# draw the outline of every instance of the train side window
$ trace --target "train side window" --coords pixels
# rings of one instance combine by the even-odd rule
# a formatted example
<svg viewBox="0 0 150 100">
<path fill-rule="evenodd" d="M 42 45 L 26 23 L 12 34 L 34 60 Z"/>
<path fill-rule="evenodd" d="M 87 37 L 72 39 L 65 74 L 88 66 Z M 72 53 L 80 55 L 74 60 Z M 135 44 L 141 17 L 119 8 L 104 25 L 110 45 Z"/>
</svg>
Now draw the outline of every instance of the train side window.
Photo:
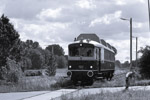
<svg viewBox="0 0 150 100">
<path fill-rule="evenodd" d="M 101 49 L 99 49 L 99 58 L 101 61 Z"/>
<path fill-rule="evenodd" d="M 99 49 L 97 47 L 97 59 L 99 59 Z"/>
<path fill-rule="evenodd" d="M 96 60 L 97 58 L 97 47 L 96 49 Z"/>
</svg>

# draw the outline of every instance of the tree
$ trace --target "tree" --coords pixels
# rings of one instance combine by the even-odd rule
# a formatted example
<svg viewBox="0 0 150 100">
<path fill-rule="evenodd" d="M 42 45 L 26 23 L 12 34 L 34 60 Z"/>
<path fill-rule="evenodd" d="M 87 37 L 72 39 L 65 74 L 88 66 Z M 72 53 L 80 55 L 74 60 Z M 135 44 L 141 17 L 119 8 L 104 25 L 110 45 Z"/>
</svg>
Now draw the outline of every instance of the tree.
<svg viewBox="0 0 150 100">
<path fill-rule="evenodd" d="M 40 46 L 38 42 L 35 41 L 35 42 L 31 40 L 26 40 L 26 42 L 23 42 L 22 40 L 21 44 L 22 50 L 21 48 L 22 60 L 22 67 L 21 65 L 22 70 L 29 69 L 35 69 L 44 68 L 45 61 L 45 57 L 43 56 L 45 56 L 44 51 Z"/>
<path fill-rule="evenodd" d="M 31 48 L 35 49 L 40 47 L 39 43 L 36 41 L 33 42 L 32 40 L 26 40 L 26 42 L 25 43 L 27 48 Z"/>
<path fill-rule="evenodd" d="M 129 68 L 130 66 L 130 65 L 129 61 L 125 61 L 122 65 L 123 68 Z"/>
<path fill-rule="evenodd" d="M 47 51 L 48 49 L 49 51 L 54 53 L 54 55 L 63 56 L 64 56 L 64 49 L 60 46 L 56 44 L 52 44 L 54 45 L 48 45 L 50 46 L 46 47 Z M 53 51 L 52 52 L 52 50 L 53 50 Z"/>
<path fill-rule="evenodd" d="M 54 55 L 53 54 L 49 54 L 49 56 L 48 60 L 49 58 L 46 69 L 46 74 L 49 76 L 54 76 L 56 73 L 56 68 L 57 64 L 56 63 L 56 59 Z"/>
<path fill-rule="evenodd" d="M 67 67 L 67 61 L 65 57 L 63 56 L 56 56 L 57 69 L 58 68 L 63 68 Z"/>
<path fill-rule="evenodd" d="M 139 62 L 140 72 L 141 76 L 145 78 L 150 78 L 150 73 L 149 75 L 150 71 L 150 46 L 147 46 L 143 49 L 142 47 L 140 51 L 142 54 L 142 55 Z"/>
<path fill-rule="evenodd" d="M 116 60 L 115 62 L 115 66 L 117 66 L 119 68 L 123 67 L 122 66 L 119 60 Z"/>
<path fill-rule="evenodd" d="M 9 19 L 3 14 L 0 19 L 0 69 L 5 66 L 6 66 L 7 58 L 9 58 L 16 61 L 17 62 L 19 61 L 21 56 L 20 55 L 20 41 L 18 32 L 14 29 L 14 27 L 10 22 L 9 24 Z M 0 74 L 1 79 L 2 78 L 1 76 Z M 1 74 L 1 70 L 0 73 Z"/>
<path fill-rule="evenodd" d="M 31 60 L 32 64 L 32 68 L 35 69 L 39 69 L 43 68 L 44 60 L 43 55 L 40 53 L 41 52 L 36 49 L 30 49 L 30 53 L 29 54 L 31 55 L 28 55 Z"/>
</svg>

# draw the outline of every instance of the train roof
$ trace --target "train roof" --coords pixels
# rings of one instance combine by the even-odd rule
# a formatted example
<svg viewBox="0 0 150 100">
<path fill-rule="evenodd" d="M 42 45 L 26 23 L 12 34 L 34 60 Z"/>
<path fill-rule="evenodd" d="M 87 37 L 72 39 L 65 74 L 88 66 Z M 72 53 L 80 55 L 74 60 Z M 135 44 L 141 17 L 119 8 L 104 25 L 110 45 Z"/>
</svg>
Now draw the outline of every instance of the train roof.
<svg viewBox="0 0 150 100">
<path fill-rule="evenodd" d="M 78 40 L 70 44 L 71 45 L 72 44 L 81 43 L 85 43 L 92 44 L 97 47 L 101 47 L 106 49 L 114 53 L 115 53 L 114 50 L 109 48 L 109 47 L 102 45 L 102 44 L 92 40 L 82 39 L 84 40 Z"/>
<path fill-rule="evenodd" d="M 100 43 L 100 39 L 99 38 L 96 34 L 92 33 L 93 34 L 80 34 L 77 38 L 77 40 L 88 39 L 95 41 L 99 43 Z"/>
<path fill-rule="evenodd" d="M 74 42 L 70 44 L 80 43 L 83 42 L 81 43 L 86 43 L 93 44 L 93 45 L 98 47 L 102 47 L 106 49 L 115 53 L 116 55 L 117 51 L 116 48 L 110 45 L 109 43 L 105 42 L 106 41 L 102 39 L 98 39 L 100 38 L 95 34 L 80 34 Z"/>
</svg>

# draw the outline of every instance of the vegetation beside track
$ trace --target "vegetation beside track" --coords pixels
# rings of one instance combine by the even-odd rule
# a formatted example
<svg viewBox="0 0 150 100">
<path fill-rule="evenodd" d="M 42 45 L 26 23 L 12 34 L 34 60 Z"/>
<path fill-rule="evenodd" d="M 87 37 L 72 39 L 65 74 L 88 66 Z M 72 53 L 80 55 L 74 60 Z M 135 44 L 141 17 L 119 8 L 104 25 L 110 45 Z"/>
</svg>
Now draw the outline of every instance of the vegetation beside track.
<svg viewBox="0 0 150 100">
<path fill-rule="evenodd" d="M 15 83 L 9 83 L 3 80 L 4 81 L 0 81 L 0 93 L 13 92 L 30 91 L 35 91 L 54 90 L 68 88 L 95 88 L 112 87 L 120 87 L 125 86 L 125 73 L 126 71 L 121 69 L 117 69 L 117 70 L 112 80 L 110 81 L 108 81 L 105 79 L 95 81 L 93 85 L 91 86 L 83 86 L 85 87 L 79 86 L 73 86 L 72 82 L 68 79 L 70 78 L 65 78 L 62 76 L 60 75 L 66 75 L 63 73 L 66 73 L 66 69 L 58 69 L 56 74 L 57 75 L 52 77 L 44 76 L 33 76 L 23 77 L 19 80 L 17 84 Z M 131 85 L 134 85 L 139 86 L 137 85 L 143 86 L 150 85 L 150 80 L 135 80 L 135 83 Z"/>
</svg>

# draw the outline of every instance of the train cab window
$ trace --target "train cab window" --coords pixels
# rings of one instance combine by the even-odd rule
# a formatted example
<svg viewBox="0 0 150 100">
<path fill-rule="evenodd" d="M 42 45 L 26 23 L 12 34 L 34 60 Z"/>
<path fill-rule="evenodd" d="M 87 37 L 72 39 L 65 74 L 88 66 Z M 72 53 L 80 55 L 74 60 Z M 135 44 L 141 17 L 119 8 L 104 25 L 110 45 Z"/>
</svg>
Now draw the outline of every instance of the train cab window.
<svg viewBox="0 0 150 100">
<path fill-rule="evenodd" d="M 77 47 L 72 47 L 71 49 L 70 47 L 69 54 L 71 56 L 79 56 L 79 48 Z"/>
<path fill-rule="evenodd" d="M 88 47 L 81 47 L 80 50 L 80 56 L 87 57 L 92 57 L 93 55 L 93 49 Z"/>
<path fill-rule="evenodd" d="M 92 56 L 92 50 L 89 49 L 87 52 L 87 56 Z"/>
<path fill-rule="evenodd" d="M 93 57 L 94 53 L 94 49 L 91 47 L 78 47 L 77 46 L 69 48 L 69 55 L 72 56 L 79 57 L 77 56 L 89 57 Z"/>
</svg>

